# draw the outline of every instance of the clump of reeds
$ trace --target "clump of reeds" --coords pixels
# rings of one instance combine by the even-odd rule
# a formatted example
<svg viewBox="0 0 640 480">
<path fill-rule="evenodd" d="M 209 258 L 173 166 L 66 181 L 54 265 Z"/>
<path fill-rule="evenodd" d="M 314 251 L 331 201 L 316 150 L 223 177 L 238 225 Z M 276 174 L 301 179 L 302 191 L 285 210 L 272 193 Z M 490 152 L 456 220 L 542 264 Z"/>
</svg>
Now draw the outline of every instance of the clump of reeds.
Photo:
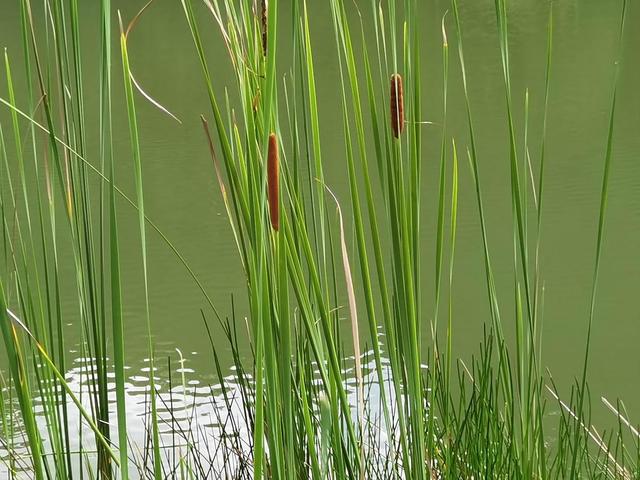
<svg viewBox="0 0 640 480">
<path fill-rule="evenodd" d="M 560 413 L 556 439 L 546 429 L 544 383 L 553 379 L 540 375 L 538 251 L 529 262 L 526 210 L 542 205 L 542 164 L 539 173 L 538 201 L 532 204 L 518 158 L 510 91 L 505 0 L 496 0 L 510 130 L 516 257 L 523 261 L 516 272 L 516 356 L 504 337 L 485 230 L 478 156 L 468 95 L 457 1 L 451 0 L 469 131 L 469 159 L 480 220 L 489 306 L 488 328 L 470 365 L 450 359 L 458 183 L 456 143 L 449 152 L 446 120 L 443 124 L 436 254 L 436 302 L 430 346 L 434 354 L 427 370 L 423 366 L 421 301 L 429 287 L 420 284 L 422 257 L 419 225 L 421 181 L 419 27 L 416 13 L 422 0 L 407 0 L 400 19 L 395 0 L 385 2 L 368 14 L 376 32 L 377 54 L 390 46 L 390 57 L 373 63 L 363 31 L 362 45 L 354 45 L 345 0 L 330 0 L 341 75 L 344 148 L 352 199 L 340 198 L 352 218 L 356 263 L 359 267 L 366 323 L 373 345 L 363 362 L 348 357 L 341 291 L 348 291 L 351 312 L 361 300 L 336 272 L 336 254 L 342 249 L 345 278 L 352 278 L 343 227 L 338 231 L 322 201 L 323 161 L 311 35 L 305 2 L 291 2 L 295 77 L 285 77 L 285 94 L 279 90 L 277 61 L 264 62 L 268 42 L 277 45 L 278 3 L 256 0 L 253 19 L 243 0 L 206 1 L 225 33 L 243 104 L 234 107 L 233 96 L 217 97 L 191 0 L 181 1 L 202 67 L 225 172 L 219 172 L 212 140 L 209 146 L 247 281 L 246 340 L 227 322 L 223 327 L 231 351 L 242 403 L 241 423 L 252 431 L 242 439 L 232 417 L 216 445 L 225 472 L 215 470 L 215 459 L 201 454 L 189 432 L 180 432 L 186 443 L 161 444 L 153 376 L 154 354 L 147 290 L 146 231 L 159 229 L 145 216 L 142 185 L 143 171 L 135 101 L 138 89 L 130 73 L 126 33 L 121 39 L 125 92 L 136 184 L 136 203 L 125 197 L 137 210 L 142 250 L 151 387 L 147 419 L 149 442 L 127 451 L 125 352 L 116 195 L 125 196 L 116 186 L 111 127 L 111 1 L 101 0 L 101 55 L 100 123 L 85 120 L 82 70 L 92 58 L 80 54 L 81 33 L 76 0 L 58 0 L 44 37 L 57 51 L 50 58 L 30 13 L 31 0 L 22 0 L 22 24 L 29 85 L 39 85 L 21 110 L 13 90 L 9 56 L 5 56 L 8 101 L 0 91 L 0 103 L 9 109 L 16 151 L 7 148 L 0 128 L 2 242 L 7 270 L 0 279 L 0 334 L 10 365 L 8 390 L 0 389 L 0 467 L 9 451 L 9 470 L 23 463 L 35 479 L 76 477 L 73 471 L 97 472 L 90 477 L 127 479 L 130 466 L 138 465 L 143 478 L 308 478 L 316 480 L 352 478 L 584 478 L 636 478 L 640 463 L 639 436 L 617 405 L 606 404 L 618 417 L 619 428 L 603 441 L 587 422 L 586 355 L 582 379 L 569 404 L 561 402 L 556 388 L 549 389 Z M 58 236 L 70 234 L 74 256 L 80 348 L 91 364 L 86 373 L 91 409 L 85 409 L 65 381 L 68 329 L 63 316 L 61 286 L 70 285 L 58 265 Z M 449 255 L 447 355 L 438 350 L 438 303 L 443 260 Z M 68 418 L 67 406 L 78 409 L 91 429 L 95 448 L 72 449 L 80 431 Z M 100 140 L 103 167 L 99 192 L 87 178 L 97 173 L 82 139 L 96 135 Z M 12 434 L 12 392 L 18 403 L 30 455 L 12 455 L 19 447 Z M 43 174 L 50 192 L 39 196 L 38 166 L 48 163 L 36 143 L 43 128 L 48 135 L 46 153 L 51 156 L 52 172 Z M 404 132 L 405 112 L 402 75 L 393 73 L 400 64 L 407 84 L 407 142 L 392 142 L 378 133 L 388 131 L 387 109 L 390 105 L 392 138 L 399 139 Z M 36 66 L 47 58 L 46 73 L 60 78 L 73 92 L 64 94 L 48 89 Z M 291 125 L 287 161 L 280 165 L 281 125 Z M 228 411 L 234 399 L 224 385 L 223 369 L 214 348 L 214 362 Z M 598 235 L 598 259 L 603 235 L 608 177 L 605 173 Z M 160 234 L 196 282 L 215 313 L 212 302 L 183 256 Z M 68 195 L 73 205 L 59 222 L 52 198 L 63 199 Z M 611 109 L 605 172 L 611 161 L 615 102 Z M 369 166 L 383 188 L 382 209 L 374 196 Z M 444 111 L 446 115 L 447 45 L 443 19 Z M 252 344 L 247 369 L 239 355 L 238 342 Z M 111 402 L 111 351 L 115 364 L 116 406 Z M 280 181 L 288 203 L 280 230 Z M 352 363 L 367 370 L 353 389 Z M 451 191 L 449 241 L 446 235 L 446 191 Z M 394 29 L 403 22 L 407 33 L 402 51 Z M 88 214 L 108 211 L 108 229 Z M 43 110 L 46 126 L 22 112 Z M 354 351 L 359 352 L 358 324 L 352 315 Z M 548 97 L 551 51 L 550 20 L 546 80 Z M 359 78 L 367 79 L 367 95 L 361 99 Z M 50 100 L 61 107 L 62 120 L 52 113 Z M 114 412 L 118 417 L 118 445 L 114 441 Z M 32 148 L 22 150 L 23 139 L 30 137 Z M 40 398 L 38 414 L 34 409 L 33 394 Z M 625 446 L 625 435 L 633 437 L 632 449 Z M 363 64 L 354 58 L 362 46 Z M 64 40 L 67 20 L 71 43 Z M 286 115 L 280 108 L 280 99 L 287 102 Z M 228 471 L 235 457 L 238 471 Z M 381 412 L 370 409 L 378 399 Z M 272 229 L 279 234 L 265 242 Z"/>
</svg>

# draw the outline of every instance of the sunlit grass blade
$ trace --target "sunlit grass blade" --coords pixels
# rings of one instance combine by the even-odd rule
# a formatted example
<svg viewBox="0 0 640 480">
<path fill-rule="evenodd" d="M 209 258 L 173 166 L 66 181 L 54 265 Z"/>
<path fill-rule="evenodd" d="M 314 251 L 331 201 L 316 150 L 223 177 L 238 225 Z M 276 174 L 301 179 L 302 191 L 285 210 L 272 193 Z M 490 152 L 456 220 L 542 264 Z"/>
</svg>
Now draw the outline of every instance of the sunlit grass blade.
<svg viewBox="0 0 640 480">
<path fill-rule="evenodd" d="M 612 159 L 613 141 L 615 129 L 615 119 L 621 59 L 617 59 L 614 66 L 614 72 L 613 87 L 605 152 L 598 222 L 594 267 L 586 339 L 585 351 L 577 404 L 577 421 L 578 425 L 575 429 L 575 434 L 571 457 L 570 475 L 574 477 L 579 471 L 578 459 L 579 455 L 579 444 L 580 426 L 582 422 L 584 413 L 583 409 L 586 395 L 588 364 L 590 355 L 592 330 L 595 314 L 596 299 L 604 238 L 609 188 L 609 181 Z M 618 33 L 618 56 L 622 55 L 625 23 L 627 10 L 627 0 L 622 1 L 621 14 Z"/>
<path fill-rule="evenodd" d="M 145 313 L 147 328 L 149 359 L 149 372 L 151 408 L 151 415 L 153 442 L 153 468 L 155 479 L 160 480 L 162 476 L 162 462 L 160 452 L 160 446 L 156 398 L 154 352 L 149 304 L 147 262 L 147 256 L 146 251 L 147 247 L 142 168 L 142 164 L 138 126 L 132 82 L 129 73 L 129 65 L 127 45 L 127 37 L 121 27 L 120 41 L 127 109 L 129 124 L 131 147 L 133 158 L 138 212 L 139 232 L 141 241 L 142 261 L 144 283 Z"/>
</svg>

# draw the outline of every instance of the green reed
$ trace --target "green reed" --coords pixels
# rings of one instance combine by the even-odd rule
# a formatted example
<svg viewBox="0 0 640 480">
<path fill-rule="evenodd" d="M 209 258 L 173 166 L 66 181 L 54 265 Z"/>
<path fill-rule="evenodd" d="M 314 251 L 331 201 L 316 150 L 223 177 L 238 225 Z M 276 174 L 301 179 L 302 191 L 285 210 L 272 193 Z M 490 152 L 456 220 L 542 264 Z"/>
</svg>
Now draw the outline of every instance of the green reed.
<svg viewBox="0 0 640 480">
<path fill-rule="evenodd" d="M 494 0 L 504 86 L 512 210 L 514 313 L 500 311 L 484 204 L 475 112 L 469 94 L 462 15 L 456 0 L 442 19 L 442 110 L 434 126 L 424 115 L 422 1 L 376 2 L 356 6 L 343 0 L 330 0 L 331 25 L 317 33 L 307 2 L 256 1 L 180 0 L 211 109 L 200 113 L 207 146 L 246 282 L 248 339 L 240 338 L 233 303 L 230 318 L 224 319 L 187 261 L 144 212 L 144 162 L 136 103 L 149 100 L 161 113 L 170 113 L 142 91 L 131 75 L 128 36 L 149 8 L 162 8 L 149 2 L 129 21 L 120 20 L 120 52 L 123 83 L 112 84 L 113 8 L 109 0 L 99 2 L 100 53 L 88 58 L 81 50 L 80 1 L 50 0 L 44 18 L 33 15 L 31 0 L 19 0 L 26 90 L 15 88 L 13 52 L 4 52 L 5 87 L 0 96 L 10 122 L 0 124 L 1 193 L 3 262 L 0 280 L 0 328 L 8 361 L 8 386 L 0 395 L 3 439 L 10 476 L 25 466 L 35 479 L 100 478 L 358 478 L 636 478 L 640 467 L 639 438 L 622 404 L 605 403 L 616 416 L 617 430 L 601 437 L 589 421 L 588 360 L 603 239 L 614 133 L 618 65 L 615 75 L 605 157 L 594 274 L 584 364 L 579 383 L 568 399 L 562 398 L 542 359 L 542 276 L 539 266 L 549 97 L 552 76 L 553 16 L 550 6 L 538 172 L 530 156 L 529 93 L 524 94 L 524 132 L 517 132 L 510 63 L 507 1 Z M 149 297 L 147 233 L 157 234 L 203 293 L 203 319 L 227 411 L 233 407 L 208 321 L 211 312 L 225 333 L 224 346 L 230 346 L 242 403 L 241 418 L 233 418 L 218 447 L 223 458 L 238 460 L 238 468 L 212 471 L 214 460 L 201 455 L 193 432 L 173 432 L 171 443 L 161 437 L 154 369 L 156 362 Z M 120 197 L 135 209 L 138 222 L 150 371 L 148 443 L 129 448 L 125 386 L 125 341 L 120 258 Z M 478 352 L 467 362 L 453 359 L 454 269 L 460 176 L 467 172 L 458 162 L 467 156 L 481 231 L 484 277 L 489 313 Z M 317 85 L 326 74 L 313 53 L 318 43 L 330 41 L 333 32 L 342 128 L 321 122 Z M 346 197 L 336 195 L 326 180 L 324 142 L 327 135 L 339 136 L 349 191 Z M 80 336 L 83 355 L 93 361 L 82 373 L 89 388 L 77 396 L 64 379 L 70 328 Z M 235 76 L 224 95 L 201 32 L 218 28 Z M 114 156 L 112 90 L 123 87 L 131 159 Z M 420 244 L 427 190 L 437 192 L 434 256 L 423 255 Z M 66 327 L 70 313 L 62 308 L 62 255 L 73 259 L 74 326 Z M 452 138 L 447 125 L 453 95 L 462 96 L 468 132 L 465 138 Z M 118 188 L 116 161 L 127 165 L 135 181 L 135 201 Z M 424 156 L 423 139 L 426 128 L 440 128 L 438 159 Z M 7 411 L 18 410 L 28 456 L 22 456 Z M 75 407 L 94 438 L 84 446 L 83 429 L 71 431 L 69 409 Z M 98 128 L 90 127 L 87 91 L 99 90 Z M 450 67 L 461 71 L 462 90 L 449 86 Z M 293 49 L 285 69 L 280 62 L 287 33 Z M 438 161 L 438 177 L 425 180 L 423 165 Z M 512 346 L 502 333 L 506 321 L 513 321 L 516 333 Z M 240 422 L 249 426 L 248 454 L 239 438 Z M 115 403 L 109 403 L 108 374 L 115 373 Z M 553 429 L 546 414 L 552 404 L 561 412 Z M 425 292 L 424 270 L 434 279 L 434 292 Z M 86 71 L 99 71 L 99 85 L 87 83 Z M 252 346 L 249 360 L 239 354 L 240 342 Z M 88 137 L 98 137 L 98 153 L 88 149 Z M 619 39 L 622 46 L 626 1 L 622 8 Z M 372 361 L 371 376 L 362 375 L 367 359 Z M 362 355 L 361 341 L 371 343 L 371 351 Z M 428 295 L 434 299 L 432 311 L 423 306 Z M 79 437 L 81 451 L 74 451 L 71 439 Z M 450 66 L 450 44 L 458 60 Z M 36 396 L 43 412 L 33 411 Z M 377 384 L 379 399 L 369 394 Z"/>
</svg>

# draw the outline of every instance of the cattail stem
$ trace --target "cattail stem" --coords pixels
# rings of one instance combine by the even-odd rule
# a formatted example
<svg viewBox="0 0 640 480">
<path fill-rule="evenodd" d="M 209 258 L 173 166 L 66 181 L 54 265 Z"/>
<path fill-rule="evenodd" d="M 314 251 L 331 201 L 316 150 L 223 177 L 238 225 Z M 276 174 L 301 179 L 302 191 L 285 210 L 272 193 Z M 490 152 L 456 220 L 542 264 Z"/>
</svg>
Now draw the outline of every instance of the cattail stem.
<svg viewBox="0 0 640 480">
<path fill-rule="evenodd" d="M 275 133 L 271 133 L 269 136 L 268 153 L 267 165 L 268 199 L 270 218 L 272 228 L 277 232 L 279 229 L 279 164 L 278 141 L 277 137 Z"/>
<path fill-rule="evenodd" d="M 391 76 L 391 90 L 390 95 L 391 117 L 391 125 L 394 137 L 399 138 L 402 133 L 404 126 L 404 115 L 403 92 L 402 76 L 396 73 Z"/>
</svg>

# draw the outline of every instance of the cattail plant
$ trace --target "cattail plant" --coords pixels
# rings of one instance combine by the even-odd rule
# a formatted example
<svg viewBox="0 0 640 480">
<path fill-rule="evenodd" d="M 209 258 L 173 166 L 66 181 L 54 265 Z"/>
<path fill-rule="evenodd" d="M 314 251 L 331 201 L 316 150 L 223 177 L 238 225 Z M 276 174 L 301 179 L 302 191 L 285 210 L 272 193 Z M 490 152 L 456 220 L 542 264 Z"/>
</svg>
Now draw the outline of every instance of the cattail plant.
<svg viewBox="0 0 640 480">
<path fill-rule="evenodd" d="M 403 93 L 402 75 L 396 73 L 391 76 L 391 90 L 390 94 L 391 112 L 392 131 L 395 138 L 399 138 L 404 128 L 404 116 Z"/>
<path fill-rule="evenodd" d="M 223 76 L 211 75 L 220 57 L 209 50 L 198 16 L 207 14 L 197 0 L 181 0 L 212 112 L 216 139 L 201 116 L 223 202 L 240 260 L 237 265 L 247 291 L 237 310 L 232 296 L 231 315 L 223 321 L 196 272 L 170 240 L 146 215 L 139 95 L 164 112 L 167 110 L 146 95 L 132 77 L 127 37 L 143 11 L 120 31 L 121 68 L 112 62 L 113 0 L 100 0 L 101 54 L 92 56 L 81 53 L 86 21 L 99 24 L 76 9 L 78 0 L 57 0 L 53 21 L 31 14 L 32 0 L 0 3 L 19 5 L 25 79 L 15 92 L 10 57 L 6 51 L 0 61 L 0 478 L 70 479 L 75 472 L 95 472 L 90 477 L 308 479 L 385 478 L 640 478 L 640 436 L 621 403 L 602 402 L 615 415 L 609 435 L 601 439 L 588 421 L 591 405 L 587 374 L 592 358 L 610 176 L 617 137 L 616 83 L 627 43 L 622 36 L 628 0 L 621 0 L 617 63 L 612 86 L 585 354 L 577 386 L 565 402 L 550 375 L 542 372 L 542 276 L 538 274 L 540 223 L 543 220 L 547 110 L 551 82 L 553 17 L 550 9 L 538 175 L 519 151 L 528 152 L 528 96 L 524 105 L 524 144 L 513 120 L 519 108 L 510 94 L 507 0 L 494 0 L 507 103 L 504 117 L 512 176 L 505 200 L 514 202 L 511 218 L 502 219 L 518 240 L 502 256 L 491 256 L 463 51 L 462 21 L 456 0 L 449 0 L 461 75 L 453 113 L 448 94 L 449 54 L 443 17 L 441 150 L 423 148 L 422 58 L 429 33 L 422 30 L 420 0 L 368 2 L 373 25 L 363 32 L 350 0 L 326 0 L 331 20 L 321 17 L 311 23 L 305 2 L 291 1 L 290 25 L 278 17 L 277 0 L 204 0 L 221 32 L 235 80 L 226 90 Z M 183 368 L 183 401 L 176 404 L 172 392 L 171 361 L 166 371 L 157 368 L 148 250 L 153 230 L 182 265 L 204 297 L 186 309 L 198 310 L 205 300 L 212 312 L 201 311 L 216 370 L 208 378 L 218 377 L 204 403 L 199 391 L 188 406 Z M 458 365 L 452 345 L 454 313 L 458 311 L 457 262 L 458 199 L 476 201 L 481 236 L 470 246 L 483 252 L 484 269 L 464 280 L 470 288 L 487 287 L 488 305 L 474 322 L 487 322 L 469 363 Z M 119 203 L 130 203 L 137 214 L 139 297 L 146 323 L 148 378 L 144 414 L 137 419 L 136 392 L 128 389 Z M 341 124 L 325 124 L 316 88 L 336 83 L 334 71 L 314 68 L 316 45 L 325 48 L 332 22 L 342 101 L 335 106 L 342 112 Z M 336 200 L 338 219 L 328 212 L 324 169 L 329 165 L 324 141 L 340 137 L 351 199 Z M 409 84 L 407 148 L 378 134 L 387 122 L 378 91 L 390 80 L 391 137 L 400 140 L 405 126 L 402 74 L 388 75 L 388 65 L 399 65 Z M 471 181 L 467 192 L 458 176 L 458 154 L 449 115 L 466 122 Z M 125 167 L 116 153 L 121 122 L 131 137 L 127 164 L 133 167 L 132 198 L 122 191 L 114 173 Z M 290 141 L 282 192 L 287 192 L 282 236 L 279 233 L 279 124 L 289 127 Z M 434 211 L 434 262 L 423 252 L 422 211 Z M 513 263 L 513 283 L 502 293 L 495 283 L 491 261 Z M 421 174 L 426 161 L 439 152 L 439 178 Z M 94 169 L 85 137 L 100 145 L 98 156 L 105 169 Z M 49 88 L 39 70 L 60 78 L 70 89 Z M 505 320 L 515 323 L 515 349 L 503 338 Z M 209 328 L 209 315 L 220 318 L 223 346 Z M 276 55 L 275 46 L 280 27 L 291 40 L 281 50 L 286 56 Z M 216 425 L 204 426 L 197 420 L 202 402 Z M 516 293 L 513 312 L 500 316 L 502 300 Z M 82 363 L 69 369 L 69 352 L 78 345 Z M 65 210 L 66 222 L 50 207 L 57 197 Z M 247 335 L 237 335 L 240 311 L 246 323 Z M 117 69 L 123 75 L 118 96 L 112 77 Z M 434 206 L 419 192 L 437 189 Z M 360 338 L 371 339 L 371 349 L 361 353 Z M 290 58 L 292 76 L 278 66 Z M 341 211 L 349 212 L 349 229 L 345 230 Z M 433 311 L 425 304 L 433 286 Z M 534 257 L 526 256 L 530 244 L 536 244 Z M 79 318 L 68 325 L 67 310 Z M 70 239 L 61 249 L 57 237 Z"/>
<path fill-rule="evenodd" d="M 274 132 L 269 135 L 267 172 L 268 176 L 267 180 L 268 184 L 268 199 L 270 218 L 272 227 L 275 231 L 279 231 L 279 174 L 278 169 L 279 167 L 278 144 L 277 136 Z"/>
</svg>

